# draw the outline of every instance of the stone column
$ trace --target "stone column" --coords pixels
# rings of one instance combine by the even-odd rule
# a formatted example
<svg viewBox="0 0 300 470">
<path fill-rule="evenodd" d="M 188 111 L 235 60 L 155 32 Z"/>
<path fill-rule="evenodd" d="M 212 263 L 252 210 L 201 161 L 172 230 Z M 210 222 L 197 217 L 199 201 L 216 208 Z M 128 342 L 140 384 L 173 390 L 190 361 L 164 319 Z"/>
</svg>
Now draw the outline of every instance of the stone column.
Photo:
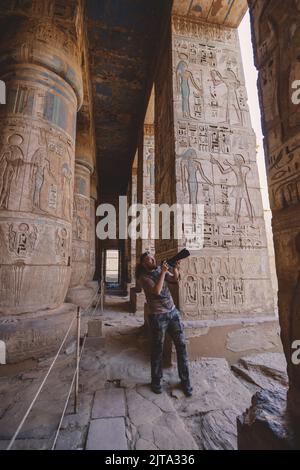
<svg viewBox="0 0 300 470">
<path fill-rule="evenodd" d="M 130 239 L 131 241 L 131 251 L 130 249 L 131 255 L 131 283 L 134 287 L 135 285 L 135 269 L 137 261 L 136 250 L 136 240 Z M 133 166 L 132 170 L 131 185 L 131 204 L 137 204 L 137 170 L 136 166 Z"/>
<path fill-rule="evenodd" d="M 77 134 L 75 157 L 75 179 L 74 194 L 73 215 L 72 238 L 72 254 L 71 261 L 72 273 L 70 283 L 70 288 L 84 285 L 88 280 L 90 268 L 90 222 L 91 212 L 90 193 L 91 195 L 90 186 L 91 174 L 93 171 L 93 159 L 90 144 L 90 134 L 82 133 Z"/>
<path fill-rule="evenodd" d="M 140 140 L 138 149 L 137 172 L 137 203 L 142 204 L 149 209 L 149 216 L 150 214 L 150 206 L 155 203 L 155 193 L 154 186 L 155 182 L 154 165 L 155 161 L 154 150 L 154 127 L 153 123 L 149 123 L 147 118 L 150 114 L 153 120 L 154 109 L 154 93 L 150 100 L 150 101 L 143 129 L 143 134 Z M 139 263 L 140 256 L 144 251 L 148 250 L 154 253 L 155 251 L 155 240 L 151 240 L 151 223 L 150 219 L 145 221 L 147 223 L 148 231 L 148 237 L 143 239 L 140 238 L 136 240 L 135 251 L 134 249 L 135 257 L 133 267 L 135 269 L 136 264 Z M 135 278 L 135 287 L 131 289 L 131 303 L 133 311 L 143 310 L 145 301 L 144 293 L 141 289 L 138 282 Z M 149 112 L 150 107 L 153 111 Z"/>
<path fill-rule="evenodd" d="M 95 273 L 96 267 L 96 223 L 95 225 L 96 217 L 96 206 L 98 198 L 97 187 L 97 181 L 95 173 L 91 179 L 91 186 L 90 209 L 90 263 L 88 277 L 88 281 L 93 281 Z"/>
<path fill-rule="evenodd" d="M 249 351 L 259 351 L 261 347 L 274 351 L 281 346 L 276 339 L 277 327 L 275 318 L 262 204 L 256 159 L 256 141 L 250 119 L 237 29 L 202 22 L 174 15 L 172 24 L 162 53 L 155 91 L 156 199 L 158 203 L 202 204 L 204 208 L 204 247 L 189 244 L 193 255 L 182 263 L 179 290 L 179 305 L 185 319 L 190 321 L 188 329 L 190 356 L 209 355 L 224 356 L 232 361 Z M 187 240 L 158 240 L 156 248 L 158 258 L 168 257 L 184 246 Z"/>
<path fill-rule="evenodd" d="M 259 71 L 259 78 L 258 82 L 263 120 L 263 130 L 265 142 L 266 161 L 273 229 L 276 266 L 278 281 L 278 302 L 281 337 L 288 366 L 289 383 L 288 404 L 299 425 L 300 413 L 300 365 L 293 364 L 292 359 L 293 351 L 293 342 L 300 339 L 300 223 L 299 161 L 300 157 L 300 106 L 296 98 L 296 90 L 294 82 L 300 78 L 300 6 L 299 1 L 294 0 L 284 3 L 274 0 L 268 2 L 258 1 L 249 1 L 250 7 L 253 38 L 256 65 Z"/>
<path fill-rule="evenodd" d="M 3 326 L 1 330 L 8 347 L 8 360 L 26 355 L 30 348 L 48 349 L 55 327 L 47 341 L 36 325 L 33 345 L 32 338 L 25 338 L 25 318 L 32 329 L 31 320 L 37 316 L 36 312 L 59 307 L 63 303 L 70 281 L 70 267 L 76 114 L 82 102 L 82 77 L 80 63 L 81 12 L 78 3 L 74 1 L 74 9 L 67 24 L 62 28 L 62 19 L 48 2 L 40 2 L 38 9 L 36 2 L 27 2 L 23 9 L 19 2 L 9 2 L 0 8 L 0 58 L 1 78 L 7 85 L 7 105 L 0 107 L 0 128 L 1 142 L 0 167 L 0 289 L 0 316 L 14 315 L 9 331 Z M 11 334 L 17 337 L 13 346 L 10 342 Z"/>
<path fill-rule="evenodd" d="M 139 147 L 138 154 L 138 165 L 137 174 L 138 178 L 137 183 L 137 200 L 139 204 L 142 204 L 149 208 L 149 215 L 150 213 L 150 206 L 155 203 L 155 177 L 154 170 L 155 160 L 154 145 L 155 147 L 154 138 L 154 124 L 144 124 L 143 133 L 143 138 Z M 144 251 L 149 250 L 154 253 L 155 249 L 155 241 L 151 239 L 151 230 L 150 219 L 146 221 L 148 229 L 149 229 L 147 238 L 137 240 L 137 263 L 140 256 Z"/>
</svg>

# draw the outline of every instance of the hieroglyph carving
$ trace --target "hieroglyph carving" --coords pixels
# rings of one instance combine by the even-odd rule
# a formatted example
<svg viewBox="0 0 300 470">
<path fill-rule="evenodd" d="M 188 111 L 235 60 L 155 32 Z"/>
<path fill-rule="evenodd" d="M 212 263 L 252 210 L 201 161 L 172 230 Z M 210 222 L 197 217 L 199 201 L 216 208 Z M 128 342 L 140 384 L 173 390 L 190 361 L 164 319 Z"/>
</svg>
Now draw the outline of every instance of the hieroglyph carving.
<svg viewBox="0 0 300 470">
<path fill-rule="evenodd" d="M 208 256 L 204 258 L 190 258 L 186 270 L 182 275 L 181 286 L 182 294 L 181 294 L 185 312 L 192 316 L 199 318 L 216 318 L 220 312 L 227 313 L 239 313 L 243 307 L 245 300 L 245 281 L 243 277 L 244 271 L 243 262 L 243 258 L 228 258 Z"/>
<path fill-rule="evenodd" d="M 256 159 L 255 137 L 251 126 L 243 68 L 237 32 L 233 29 L 191 21 L 186 18 L 173 17 L 172 55 L 174 119 L 176 172 L 176 199 L 177 203 L 204 204 L 204 249 L 190 260 L 187 269 L 183 270 L 180 288 L 181 307 L 184 314 L 204 318 L 215 318 L 219 315 L 228 316 L 243 312 L 252 315 L 256 312 L 271 311 L 267 300 L 258 298 L 259 278 L 271 286 L 264 264 L 267 256 L 265 230 Z M 258 264 L 254 275 L 247 258 L 250 251 Z"/>
</svg>

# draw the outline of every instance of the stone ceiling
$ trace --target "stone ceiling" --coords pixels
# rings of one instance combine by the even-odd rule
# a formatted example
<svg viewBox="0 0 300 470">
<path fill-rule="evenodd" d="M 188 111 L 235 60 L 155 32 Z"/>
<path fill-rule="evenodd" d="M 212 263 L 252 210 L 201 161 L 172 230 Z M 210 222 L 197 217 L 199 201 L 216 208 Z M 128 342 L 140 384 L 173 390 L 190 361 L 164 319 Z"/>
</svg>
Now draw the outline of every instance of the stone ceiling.
<svg viewBox="0 0 300 470">
<path fill-rule="evenodd" d="M 131 166 L 137 145 L 138 133 L 143 121 L 153 81 L 154 63 L 157 56 L 160 36 L 160 32 L 170 14 L 172 1 L 164 0 L 164 8 L 160 0 L 113 0 L 87 0 L 89 54 L 90 58 L 95 122 L 97 153 L 97 161 L 99 177 L 99 189 L 102 194 L 125 194 Z"/>
<path fill-rule="evenodd" d="M 230 27 L 238 27 L 248 7 L 247 0 L 174 0 L 173 9 L 173 13 L 178 15 L 187 16 L 191 18 L 206 21 L 223 25 Z"/>
</svg>

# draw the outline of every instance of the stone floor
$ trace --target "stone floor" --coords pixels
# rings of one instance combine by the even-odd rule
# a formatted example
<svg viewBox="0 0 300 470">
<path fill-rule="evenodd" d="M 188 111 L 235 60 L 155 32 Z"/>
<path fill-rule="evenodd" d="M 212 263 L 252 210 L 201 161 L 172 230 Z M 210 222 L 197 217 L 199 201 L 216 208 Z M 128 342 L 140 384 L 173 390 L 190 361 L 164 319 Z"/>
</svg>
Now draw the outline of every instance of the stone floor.
<svg viewBox="0 0 300 470">
<path fill-rule="evenodd" d="M 150 375 L 148 341 L 144 335 L 143 318 L 128 313 L 127 298 L 108 297 L 103 319 L 105 344 L 98 348 L 87 346 L 82 356 L 80 372 L 80 402 L 78 414 L 74 414 L 72 397 L 61 427 L 56 449 L 107 449 L 111 450 L 130 449 L 176 450 L 185 449 L 237 449 L 236 418 L 250 406 L 252 393 L 265 388 L 286 388 L 287 382 L 283 355 L 268 353 L 244 358 L 231 368 L 225 359 L 207 358 L 190 363 L 194 393 L 191 398 L 186 398 L 179 387 L 176 366 L 164 370 L 163 395 L 154 395 L 149 388 Z M 68 391 L 74 369 L 74 347 L 70 346 L 61 355 L 45 387 L 28 418 L 13 448 L 18 449 L 50 449 L 52 445 Z M 0 366 L 0 449 L 6 448 L 51 362 L 49 358 L 38 362 L 30 361 L 17 366 Z"/>
</svg>

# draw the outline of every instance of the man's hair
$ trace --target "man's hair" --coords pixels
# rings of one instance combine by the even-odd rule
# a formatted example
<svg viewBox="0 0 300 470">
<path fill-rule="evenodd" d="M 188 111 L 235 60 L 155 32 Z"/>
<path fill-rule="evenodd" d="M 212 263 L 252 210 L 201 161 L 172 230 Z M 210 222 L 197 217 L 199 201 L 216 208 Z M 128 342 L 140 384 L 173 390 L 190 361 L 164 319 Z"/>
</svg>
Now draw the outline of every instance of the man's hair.
<svg viewBox="0 0 300 470">
<path fill-rule="evenodd" d="M 139 262 L 136 267 L 135 273 L 136 279 L 138 279 L 142 276 L 147 272 L 144 266 L 143 267 L 143 262 L 146 256 L 148 256 L 150 253 L 148 250 L 140 255 L 140 259 Z"/>
</svg>

